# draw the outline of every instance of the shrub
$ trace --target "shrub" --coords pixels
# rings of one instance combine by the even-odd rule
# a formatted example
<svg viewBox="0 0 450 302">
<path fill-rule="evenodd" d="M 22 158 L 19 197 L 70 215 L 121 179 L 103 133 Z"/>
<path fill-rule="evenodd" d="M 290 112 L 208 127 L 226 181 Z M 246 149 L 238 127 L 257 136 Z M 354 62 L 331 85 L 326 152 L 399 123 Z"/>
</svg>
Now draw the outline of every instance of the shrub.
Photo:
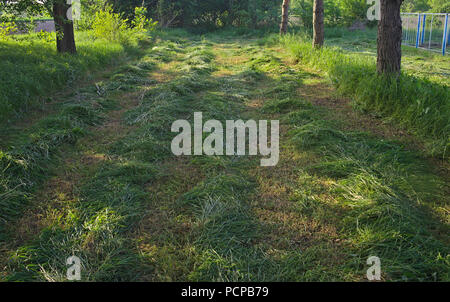
<svg viewBox="0 0 450 302">
<path fill-rule="evenodd" d="M 135 10 L 135 17 L 132 23 L 134 29 L 141 32 L 146 31 L 146 30 L 151 31 L 155 29 L 158 22 L 154 21 L 150 18 L 149 20 L 146 16 L 148 10 L 144 7 L 136 7 Z"/>
<path fill-rule="evenodd" d="M 55 39 L 52 33 L 41 30 L 37 34 L 37 36 L 39 39 L 48 43 L 54 42 L 55 40 Z"/>
<path fill-rule="evenodd" d="M 130 44 L 134 42 L 139 42 L 147 38 L 146 32 L 152 31 L 156 28 L 157 22 L 147 18 L 146 15 L 147 10 L 143 7 L 135 7 L 135 18 L 130 22 L 119 13 L 114 13 L 111 6 L 107 6 L 104 10 L 97 11 L 92 25 L 95 37 L 99 39 L 105 39 L 112 42 L 118 42 L 122 44 Z M 127 25 L 130 23 L 131 27 Z"/>
</svg>

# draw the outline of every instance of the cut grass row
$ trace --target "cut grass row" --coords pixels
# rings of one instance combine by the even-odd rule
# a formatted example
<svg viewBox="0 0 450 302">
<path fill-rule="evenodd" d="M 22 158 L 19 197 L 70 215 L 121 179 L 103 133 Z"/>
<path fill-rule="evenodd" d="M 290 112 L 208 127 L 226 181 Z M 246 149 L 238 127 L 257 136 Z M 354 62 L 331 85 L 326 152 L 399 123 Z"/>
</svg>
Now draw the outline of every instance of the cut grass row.
<svg viewBox="0 0 450 302">
<path fill-rule="evenodd" d="M 364 260 L 374 254 L 382 259 L 385 280 L 448 280 L 449 254 L 448 226 L 445 222 L 448 218 L 448 199 L 445 195 L 448 190 L 448 184 L 437 176 L 427 162 L 419 153 L 410 151 L 397 142 L 381 139 L 367 133 L 343 130 L 343 121 L 337 120 L 332 112 L 318 108 L 310 103 L 300 99 L 295 94 L 288 93 L 265 103 L 262 108 L 263 112 L 275 114 L 289 130 L 285 133 L 287 140 L 284 150 L 289 150 L 289 154 L 282 154 L 280 158 L 305 157 L 310 161 L 304 160 L 305 166 L 297 166 L 296 185 L 289 186 L 293 179 L 284 179 L 285 186 L 289 187 L 289 200 L 294 203 L 293 207 L 300 219 L 305 216 L 324 225 L 332 225 L 339 233 L 337 239 L 343 244 L 340 249 L 342 259 L 338 273 L 334 268 L 333 273 L 347 276 L 363 276 Z M 265 64 L 258 64 L 259 68 L 274 68 L 275 60 L 267 60 Z M 267 89 L 270 96 L 275 87 Z M 283 87 L 282 91 L 290 91 Z"/>
<path fill-rule="evenodd" d="M 61 163 L 61 149 L 68 145 L 73 145 L 83 136 L 89 136 L 93 135 L 91 128 L 101 125 L 107 118 L 109 111 L 118 110 L 119 99 L 129 92 L 153 84 L 154 80 L 148 78 L 148 73 L 156 68 L 159 59 L 166 51 L 169 55 L 171 50 L 163 48 L 159 51 L 151 51 L 136 62 L 119 68 L 105 81 L 80 89 L 63 103 L 59 104 L 55 114 L 45 117 L 9 142 L 10 148 L 1 152 L 0 161 L 1 170 L 0 203 L 2 208 L 0 226 L 0 242 L 4 248 L 15 233 L 10 227 L 23 213 L 32 200 L 36 199 L 36 191 L 53 173 Z M 69 225 L 74 218 L 69 212 L 66 220 Z M 132 164 L 130 169 L 134 169 Z"/>
</svg>

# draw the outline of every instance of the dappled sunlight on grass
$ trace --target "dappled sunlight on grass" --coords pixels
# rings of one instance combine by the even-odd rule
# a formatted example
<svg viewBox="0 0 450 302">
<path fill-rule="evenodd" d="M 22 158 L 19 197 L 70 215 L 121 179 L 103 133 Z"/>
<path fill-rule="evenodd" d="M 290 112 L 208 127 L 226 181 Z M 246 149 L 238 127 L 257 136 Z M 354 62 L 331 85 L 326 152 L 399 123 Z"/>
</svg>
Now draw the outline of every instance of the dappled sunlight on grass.
<svg viewBox="0 0 450 302">
<path fill-rule="evenodd" d="M 88 92 L 89 102 L 67 102 L 58 114 L 39 123 L 37 128 L 16 143 L 16 152 L 0 155 L 0 165 L 4 161 L 6 185 L 14 190 L 17 201 L 8 199 L 8 221 L 14 221 L 23 211 L 22 198 L 53 196 L 42 213 L 37 210 L 33 216 L 40 224 L 25 241 L 17 241 L 9 247 L 6 280 L 64 280 L 65 265 L 60 260 L 75 252 L 83 261 L 83 278 L 88 281 L 362 281 L 365 277 L 367 256 L 381 257 L 384 280 L 448 280 L 448 202 L 445 195 L 448 185 L 436 174 L 422 155 L 387 137 L 363 131 L 355 122 L 338 113 L 341 108 L 325 105 L 340 97 L 319 72 L 295 63 L 275 43 L 263 48 L 260 40 L 209 34 L 201 38 L 176 31 L 162 34 L 157 46 L 146 49 L 137 62 L 120 67 Z M 259 167 L 257 156 L 174 156 L 170 150 L 172 122 L 181 118 L 192 122 L 194 112 L 202 112 L 204 119 L 230 120 L 249 119 L 280 120 L 280 161 L 276 167 Z M 68 145 L 63 173 L 67 188 L 56 181 L 45 193 L 34 195 L 38 185 L 19 190 L 14 182 L 35 183 L 39 173 L 49 170 L 50 160 L 27 142 L 30 138 L 56 158 L 63 147 Z M 14 237 L 13 228 L 2 236 Z"/>
</svg>

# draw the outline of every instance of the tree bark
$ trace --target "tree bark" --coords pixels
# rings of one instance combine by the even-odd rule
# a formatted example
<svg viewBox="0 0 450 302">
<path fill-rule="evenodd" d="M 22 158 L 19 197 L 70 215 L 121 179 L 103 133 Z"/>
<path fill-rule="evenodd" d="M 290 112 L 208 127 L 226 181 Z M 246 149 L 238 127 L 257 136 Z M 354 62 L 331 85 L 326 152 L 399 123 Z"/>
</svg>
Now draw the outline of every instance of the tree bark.
<svg viewBox="0 0 450 302">
<path fill-rule="evenodd" d="M 280 29 L 280 33 L 281 35 L 285 35 L 287 32 L 288 23 L 289 19 L 289 12 L 290 0 L 283 0 L 282 11 L 282 19 Z"/>
<path fill-rule="evenodd" d="M 74 30 L 73 21 L 67 18 L 67 11 L 70 6 L 65 3 L 65 1 L 55 1 L 53 4 L 53 16 L 55 24 L 56 33 L 57 41 L 57 51 L 60 53 L 76 53 L 76 48 L 74 36 Z"/>
<path fill-rule="evenodd" d="M 399 73 L 401 69 L 401 51 L 402 29 L 402 24 L 400 12 L 400 8 L 403 0 L 381 0 L 380 5 L 381 19 L 378 25 L 377 50 L 377 71 L 381 74 Z"/>
<path fill-rule="evenodd" d="M 323 46 L 324 40 L 324 7 L 323 0 L 314 0 L 313 13 L 313 45 L 315 48 L 319 48 Z"/>
</svg>

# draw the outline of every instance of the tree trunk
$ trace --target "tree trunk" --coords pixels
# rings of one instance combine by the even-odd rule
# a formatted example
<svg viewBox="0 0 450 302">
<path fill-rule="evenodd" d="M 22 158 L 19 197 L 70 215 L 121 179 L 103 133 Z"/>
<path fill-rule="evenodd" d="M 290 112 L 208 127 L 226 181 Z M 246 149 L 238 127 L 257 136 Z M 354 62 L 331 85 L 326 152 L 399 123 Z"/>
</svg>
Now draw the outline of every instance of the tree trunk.
<svg viewBox="0 0 450 302">
<path fill-rule="evenodd" d="M 324 40 L 324 7 L 323 0 L 314 0 L 313 15 L 313 46 L 317 48 L 319 48 L 323 46 Z"/>
<path fill-rule="evenodd" d="M 287 32 L 288 23 L 289 19 L 289 10 L 290 0 L 283 0 L 282 11 L 282 19 L 280 29 L 280 33 L 281 35 L 285 35 Z"/>
<path fill-rule="evenodd" d="M 402 24 L 400 12 L 400 8 L 403 0 L 381 0 L 380 5 L 381 19 L 378 25 L 377 52 L 377 69 L 378 73 L 388 74 L 389 73 L 399 73 L 401 68 L 401 51 L 402 29 Z"/>
<path fill-rule="evenodd" d="M 65 1 L 55 1 L 53 4 L 53 16 L 55 24 L 56 33 L 57 39 L 57 51 L 60 53 L 76 53 L 76 48 L 74 36 L 74 30 L 73 21 L 67 18 L 67 12 L 69 5 L 65 4 Z"/>
</svg>

